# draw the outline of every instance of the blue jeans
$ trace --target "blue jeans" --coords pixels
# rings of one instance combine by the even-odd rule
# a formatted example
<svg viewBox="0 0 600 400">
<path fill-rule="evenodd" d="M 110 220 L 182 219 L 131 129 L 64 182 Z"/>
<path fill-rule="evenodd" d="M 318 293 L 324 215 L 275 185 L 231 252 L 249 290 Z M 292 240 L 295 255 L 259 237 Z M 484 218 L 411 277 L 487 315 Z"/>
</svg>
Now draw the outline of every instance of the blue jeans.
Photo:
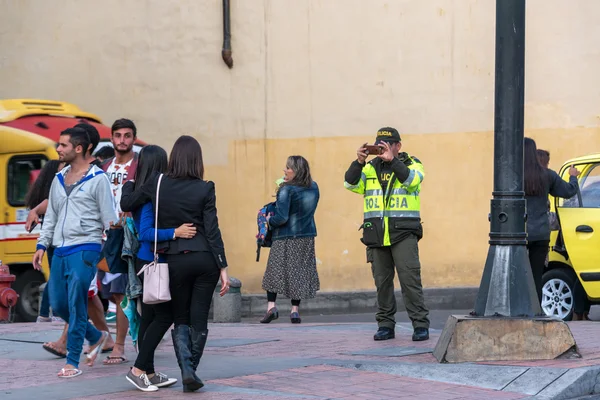
<svg viewBox="0 0 600 400">
<path fill-rule="evenodd" d="M 81 251 L 65 256 L 54 255 L 49 283 L 50 291 L 50 301 L 53 313 L 69 323 L 67 341 L 67 364 L 78 367 L 83 345 L 84 337 L 92 345 L 97 343 L 101 338 L 101 333 L 88 320 L 88 290 L 96 271 L 96 265 L 101 253 L 94 251 Z"/>
<path fill-rule="evenodd" d="M 49 283 L 47 283 L 45 287 L 42 295 L 42 299 L 39 312 L 39 316 L 44 317 L 49 317 L 50 306 L 49 299 Z M 50 270 L 51 268 L 52 260 L 54 252 L 54 248 L 49 246 L 46 253 Z"/>
</svg>

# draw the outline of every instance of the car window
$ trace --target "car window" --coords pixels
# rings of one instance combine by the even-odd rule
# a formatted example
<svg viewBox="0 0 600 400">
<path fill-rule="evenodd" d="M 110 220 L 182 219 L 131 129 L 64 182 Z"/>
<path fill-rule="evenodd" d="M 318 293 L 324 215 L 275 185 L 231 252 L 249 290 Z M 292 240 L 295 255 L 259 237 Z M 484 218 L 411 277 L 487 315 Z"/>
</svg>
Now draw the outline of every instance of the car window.
<svg viewBox="0 0 600 400">
<path fill-rule="evenodd" d="M 577 167 L 583 172 L 579 178 L 579 182 L 582 205 L 583 208 L 600 208 L 600 164 L 594 164 L 583 168 Z M 578 196 L 576 195 L 569 199 L 563 201 L 562 207 L 579 208 L 579 203 Z M 568 177 L 568 169 L 562 174 Z"/>
<path fill-rule="evenodd" d="M 7 186 L 8 202 L 12 207 L 21 207 L 25 205 L 25 199 L 31 183 L 30 180 L 33 171 L 41 169 L 47 160 L 46 156 L 40 155 L 25 155 L 12 157 L 9 161 L 8 166 Z"/>
</svg>

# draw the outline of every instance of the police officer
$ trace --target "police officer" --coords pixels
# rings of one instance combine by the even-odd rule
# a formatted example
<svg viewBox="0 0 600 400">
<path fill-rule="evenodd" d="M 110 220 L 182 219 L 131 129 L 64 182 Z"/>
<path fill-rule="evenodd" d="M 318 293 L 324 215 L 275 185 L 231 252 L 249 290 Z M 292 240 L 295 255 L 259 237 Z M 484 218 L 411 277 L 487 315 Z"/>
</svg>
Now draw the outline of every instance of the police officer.
<svg viewBox="0 0 600 400">
<path fill-rule="evenodd" d="M 378 311 L 376 315 L 378 330 L 374 336 L 374 340 L 387 340 L 395 337 L 395 324 L 396 302 L 394 291 L 395 267 L 398 272 L 404 303 L 414 328 L 412 341 L 421 341 L 429 339 L 429 313 L 424 303 L 420 271 L 420 264 L 418 252 L 418 241 L 422 236 L 419 193 L 424 176 L 423 164 L 416 158 L 404 153 L 399 153 L 402 146 L 400 136 L 396 128 L 386 127 L 378 130 L 375 144 L 378 149 L 367 149 L 366 143 L 357 150 L 357 159 L 350 166 L 345 175 L 345 187 L 349 190 L 364 196 L 364 221 L 362 226 L 363 236 L 361 240 L 367 247 L 367 262 L 372 263 L 372 271 L 377 291 Z M 366 162 L 368 155 L 373 152 L 378 153 L 370 162 Z"/>
</svg>

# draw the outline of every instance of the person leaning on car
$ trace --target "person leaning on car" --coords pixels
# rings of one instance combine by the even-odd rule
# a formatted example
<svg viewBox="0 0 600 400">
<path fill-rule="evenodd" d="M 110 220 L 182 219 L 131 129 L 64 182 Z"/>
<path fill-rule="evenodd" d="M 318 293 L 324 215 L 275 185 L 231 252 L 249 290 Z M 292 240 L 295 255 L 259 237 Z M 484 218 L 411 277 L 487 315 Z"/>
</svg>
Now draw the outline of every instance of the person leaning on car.
<svg viewBox="0 0 600 400">
<path fill-rule="evenodd" d="M 379 328 L 373 340 L 387 340 L 395 337 L 395 325 L 396 301 L 394 293 L 394 283 L 395 267 L 398 272 L 404 303 L 414 328 L 413 341 L 429 340 L 429 313 L 424 303 L 417 241 L 422 237 L 419 194 L 424 175 L 423 164 L 416 158 L 399 152 L 402 146 L 400 136 L 397 130 L 389 127 L 378 130 L 375 144 L 384 151 L 367 164 L 367 150 L 363 144 L 357 151 L 357 159 L 351 165 L 345 175 L 345 187 L 349 190 L 364 196 L 363 244 L 367 245 L 367 262 L 372 263 L 372 271 L 377 291 L 378 310 L 376 317 Z"/>
</svg>

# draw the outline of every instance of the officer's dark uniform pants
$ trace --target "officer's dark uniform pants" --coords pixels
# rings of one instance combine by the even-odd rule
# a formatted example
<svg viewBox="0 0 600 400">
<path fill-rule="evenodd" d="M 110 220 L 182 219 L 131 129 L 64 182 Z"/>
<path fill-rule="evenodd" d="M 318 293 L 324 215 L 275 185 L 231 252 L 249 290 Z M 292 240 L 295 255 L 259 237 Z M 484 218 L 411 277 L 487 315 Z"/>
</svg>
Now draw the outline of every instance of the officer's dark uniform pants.
<svg viewBox="0 0 600 400">
<path fill-rule="evenodd" d="M 395 329 L 395 314 L 397 310 L 394 289 L 395 268 L 397 269 L 405 306 L 414 328 L 429 328 L 430 323 L 428 316 L 429 312 L 424 303 L 417 239 L 416 235 L 412 235 L 402 241 L 387 247 L 368 249 L 368 261 L 372 263 L 372 270 L 377 292 L 378 310 L 376 317 L 379 327 Z"/>
</svg>

